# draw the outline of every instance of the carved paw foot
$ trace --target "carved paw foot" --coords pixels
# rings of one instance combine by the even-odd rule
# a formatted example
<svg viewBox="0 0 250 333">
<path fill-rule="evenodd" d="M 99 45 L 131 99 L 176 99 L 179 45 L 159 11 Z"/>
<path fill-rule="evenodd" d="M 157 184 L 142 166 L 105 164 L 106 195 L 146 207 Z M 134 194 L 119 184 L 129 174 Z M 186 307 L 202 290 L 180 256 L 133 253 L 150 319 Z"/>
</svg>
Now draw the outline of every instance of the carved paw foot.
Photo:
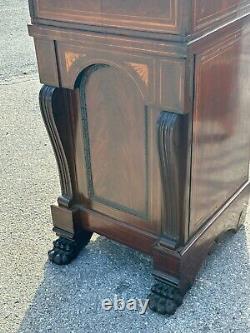
<svg viewBox="0 0 250 333">
<path fill-rule="evenodd" d="M 151 292 L 149 296 L 149 306 L 151 310 L 160 314 L 165 315 L 170 315 L 174 314 L 177 308 L 177 307 L 181 305 L 183 300 L 183 296 L 178 289 L 174 287 L 164 283 L 157 283 L 152 287 Z"/>
<path fill-rule="evenodd" d="M 87 233 L 83 236 L 76 238 L 78 239 L 70 240 L 63 237 L 59 237 L 58 239 L 53 242 L 53 249 L 48 252 L 48 256 L 50 261 L 58 265 L 65 265 L 69 264 L 72 260 L 76 258 L 83 247 L 85 247 L 88 243 L 90 239 L 92 234 L 91 233 Z"/>
</svg>

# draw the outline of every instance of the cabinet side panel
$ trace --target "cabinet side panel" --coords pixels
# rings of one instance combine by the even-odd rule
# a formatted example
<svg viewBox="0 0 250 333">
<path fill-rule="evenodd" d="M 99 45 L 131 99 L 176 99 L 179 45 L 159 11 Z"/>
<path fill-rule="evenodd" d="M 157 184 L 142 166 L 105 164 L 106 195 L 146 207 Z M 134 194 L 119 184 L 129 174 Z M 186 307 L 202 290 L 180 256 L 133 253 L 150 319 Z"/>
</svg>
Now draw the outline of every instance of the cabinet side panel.
<svg viewBox="0 0 250 333">
<path fill-rule="evenodd" d="M 250 43 L 249 34 L 242 35 L 241 30 L 229 37 L 225 36 L 223 42 L 214 43 L 202 53 L 197 55 L 195 79 L 196 83 L 193 125 L 192 179 L 190 233 L 193 234 L 204 222 L 210 216 L 226 202 L 248 179 L 249 159 L 249 114 L 250 96 L 249 92 L 250 80 Z"/>
</svg>

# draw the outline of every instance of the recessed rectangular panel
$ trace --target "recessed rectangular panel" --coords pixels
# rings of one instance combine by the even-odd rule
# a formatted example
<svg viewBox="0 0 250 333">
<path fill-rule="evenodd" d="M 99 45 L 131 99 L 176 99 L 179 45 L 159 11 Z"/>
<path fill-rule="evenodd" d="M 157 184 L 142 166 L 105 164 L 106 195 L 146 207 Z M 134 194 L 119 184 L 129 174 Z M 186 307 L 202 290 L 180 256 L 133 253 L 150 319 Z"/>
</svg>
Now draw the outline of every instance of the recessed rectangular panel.
<svg viewBox="0 0 250 333">
<path fill-rule="evenodd" d="M 165 110 L 172 111 L 180 113 L 185 113 L 184 106 L 184 100 L 185 70 L 185 60 L 166 59 L 168 60 L 160 60 L 160 84 L 159 95 L 160 103 L 161 107 Z"/>
<path fill-rule="evenodd" d="M 36 6 L 37 17 L 45 19 L 49 19 L 67 22 L 82 23 L 101 26 L 120 27 L 124 27 L 129 29 L 152 30 L 176 30 L 177 26 L 177 8 L 178 0 L 94 0 L 35 0 Z"/>
<path fill-rule="evenodd" d="M 58 87 L 59 85 L 58 71 L 57 66 L 55 48 L 54 42 L 44 39 L 38 38 L 34 38 L 36 53 L 39 72 L 40 82 L 46 84 Z"/>
<path fill-rule="evenodd" d="M 210 216 L 223 206 L 230 197 L 248 180 L 249 162 L 249 130 L 250 126 L 249 119 L 249 113 L 250 97 L 249 93 L 250 81 L 250 42 L 249 35 L 242 36 L 238 33 L 229 38 L 225 38 L 225 42 L 215 45 L 209 50 L 198 56 L 196 60 L 196 92 L 193 125 L 193 138 L 191 208 L 190 232 L 194 233 L 204 222 Z"/>
</svg>

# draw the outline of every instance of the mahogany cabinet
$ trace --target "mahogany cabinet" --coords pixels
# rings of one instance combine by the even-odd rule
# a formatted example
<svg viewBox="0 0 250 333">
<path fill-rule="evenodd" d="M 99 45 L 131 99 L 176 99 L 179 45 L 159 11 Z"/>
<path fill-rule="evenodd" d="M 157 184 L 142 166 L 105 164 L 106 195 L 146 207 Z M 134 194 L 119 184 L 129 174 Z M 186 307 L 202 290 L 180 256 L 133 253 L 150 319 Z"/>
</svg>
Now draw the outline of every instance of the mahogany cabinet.
<svg viewBox="0 0 250 333">
<path fill-rule="evenodd" d="M 186 290 L 192 285 L 199 268 L 217 237 L 227 230 L 238 230 L 240 219 L 248 200 L 249 186 L 249 160 L 250 52 L 250 0 L 30 0 L 31 24 L 28 30 L 35 43 L 40 79 L 44 85 L 40 93 L 41 112 L 57 159 L 62 191 L 57 204 L 52 206 L 54 230 L 59 237 L 49 255 L 50 260 L 57 264 L 68 264 L 89 241 L 93 231 L 153 256 L 154 274 L 156 282 L 149 297 L 151 309 L 160 313 L 172 314 L 181 303 Z"/>
</svg>

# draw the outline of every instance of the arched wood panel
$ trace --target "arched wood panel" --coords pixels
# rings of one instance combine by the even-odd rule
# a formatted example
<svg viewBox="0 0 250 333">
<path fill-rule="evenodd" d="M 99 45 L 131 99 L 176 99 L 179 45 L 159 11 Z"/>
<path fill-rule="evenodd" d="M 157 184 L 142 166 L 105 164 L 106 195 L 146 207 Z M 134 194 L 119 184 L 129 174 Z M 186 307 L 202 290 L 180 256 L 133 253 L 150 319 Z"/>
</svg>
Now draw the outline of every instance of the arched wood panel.
<svg viewBox="0 0 250 333">
<path fill-rule="evenodd" d="M 88 188 L 88 195 L 91 200 L 105 206 L 145 219 L 148 215 L 148 189 L 147 132 L 147 109 L 140 93 L 131 78 L 122 73 L 118 69 L 105 65 L 94 65 L 85 71 L 80 84 L 81 110 L 84 141 L 84 149 Z"/>
</svg>

